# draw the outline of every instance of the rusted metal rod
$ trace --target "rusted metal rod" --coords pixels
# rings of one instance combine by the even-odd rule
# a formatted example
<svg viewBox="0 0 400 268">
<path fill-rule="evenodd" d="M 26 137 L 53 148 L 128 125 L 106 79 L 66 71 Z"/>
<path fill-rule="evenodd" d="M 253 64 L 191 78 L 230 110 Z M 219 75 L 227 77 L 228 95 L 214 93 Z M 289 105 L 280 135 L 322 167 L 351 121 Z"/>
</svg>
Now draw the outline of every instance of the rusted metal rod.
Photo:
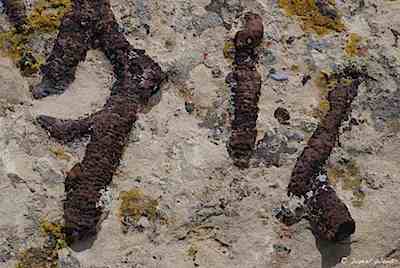
<svg viewBox="0 0 400 268">
<path fill-rule="evenodd" d="M 256 125 L 258 114 L 258 104 L 261 88 L 261 77 L 256 68 L 257 60 L 257 56 L 255 52 L 255 47 L 259 45 L 263 38 L 263 24 L 262 19 L 259 15 L 252 13 L 247 13 L 244 17 L 245 22 L 244 26 L 244 30 L 237 32 L 234 39 L 235 51 L 234 68 L 233 72 L 228 75 L 230 82 L 234 105 L 234 117 L 231 124 L 231 134 L 229 142 L 227 146 L 229 154 L 233 160 L 235 165 L 241 168 L 247 168 L 249 165 L 249 161 L 253 153 L 255 143 L 257 134 Z"/>
<path fill-rule="evenodd" d="M 102 212 L 102 208 L 99 204 L 101 193 L 109 185 L 118 166 L 124 149 L 128 141 L 129 134 L 139 112 L 147 105 L 151 96 L 158 91 L 163 75 L 160 66 L 147 56 L 143 50 L 134 49 L 119 30 L 119 26 L 112 11 L 108 0 L 73 0 L 72 8 L 64 17 L 53 49 L 43 70 L 44 75 L 40 85 L 33 90 L 33 96 L 38 99 L 54 94 L 59 94 L 65 91 L 74 78 L 76 67 L 80 61 L 84 60 L 88 49 L 95 47 L 101 49 L 113 65 L 116 81 L 112 87 L 111 94 L 102 110 L 90 116 L 76 120 L 60 119 L 42 115 L 37 118 L 38 123 L 49 132 L 51 136 L 63 142 L 67 142 L 85 135 L 90 135 L 90 141 L 87 146 L 83 160 L 74 166 L 68 174 L 65 181 L 66 199 L 64 203 L 64 215 L 67 239 L 70 243 L 74 241 L 84 239 L 97 233 Z"/>
<path fill-rule="evenodd" d="M 353 66 L 350 66 L 334 76 L 337 81 L 337 85 L 328 95 L 328 100 L 330 105 L 330 109 L 322 120 L 299 157 L 292 172 L 291 178 L 288 188 L 288 195 L 293 195 L 305 198 L 305 204 L 308 214 L 308 218 L 315 234 L 321 238 L 334 241 L 341 240 L 349 236 L 355 232 L 355 223 L 350 214 L 347 207 L 338 197 L 333 187 L 328 184 L 328 180 L 322 170 L 332 151 L 338 140 L 339 132 L 340 127 L 343 121 L 347 119 L 351 109 L 351 105 L 358 92 L 358 87 L 365 76 Z"/>
</svg>

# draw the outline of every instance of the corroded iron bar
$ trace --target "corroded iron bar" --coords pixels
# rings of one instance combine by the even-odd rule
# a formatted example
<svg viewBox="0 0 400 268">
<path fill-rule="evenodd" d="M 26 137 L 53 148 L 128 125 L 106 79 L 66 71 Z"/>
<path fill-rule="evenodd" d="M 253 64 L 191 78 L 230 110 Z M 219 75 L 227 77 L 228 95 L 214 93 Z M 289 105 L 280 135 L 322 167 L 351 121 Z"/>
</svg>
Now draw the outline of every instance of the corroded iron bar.
<svg viewBox="0 0 400 268">
<path fill-rule="evenodd" d="M 328 93 L 328 100 L 330 105 L 330 109 L 322 120 L 298 159 L 292 173 L 290 182 L 288 186 L 288 195 L 293 195 L 305 198 L 305 204 L 308 215 L 308 219 L 317 237 L 334 241 L 342 240 L 355 232 L 355 224 L 346 205 L 339 199 L 333 187 L 330 186 L 327 179 L 320 180 L 326 175 L 321 176 L 322 170 L 332 151 L 337 142 L 339 134 L 340 127 L 343 121 L 347 119 L 351 109 L 351 105 L 358 92 L 358 87 L 362 81 L 363 75 L 351 67 L 346 67 L 342 73 L 336 75 L 337 83 L 336 87 Z"/>
<path fill-rule="evenodd" d="M 234 117 L 231 124 L 231 134 L 229 142 L 227 146 L 229 154 L 233 160 L 235 165 L 241 168 L 247 168 L 249 165 L 249 161 L 253 153 L 255 143 L 257 134 L 256 125 L 258 114 L 258 104 L 261 88 L 261 76 L 256 69 L 257 57 L 255 51 L 255 47 L 259 45 L 263 38 L 263 24 L 260 16 L 252 13 L 247 13 L 244 18 L 245 21 L 244 30 L 237 32 L 234 39 L 235 50 L 234 71 L 228 75 L 231 81 L 231 89 L 233 97 L 234 109 Z"/>
<path fill-rule="evenodd" d="M 33 93 L 36 98 L 40 98 L 53 94 L 62 93 L 74 78 L 75 69 L 78 63 L 85 58 L 86 53 L 89 48 L 94 47 L 102 49 L 114 67 L 116 81 L 112 87 L 111 94 L 102 110 L 88 117 L 77 120 L 62 120 L 47 116 L 39 116 L 37 120 L 40 125 L 49 132 L 51 136 L 65 142 L 78 138 L 85 134 L 90 134 L 90 141 L 87 146 L 83 160 L 74 166 L 68 174 L 65 181 L 66 199 L 64 203 L 64 215 L 67 239 L 70 243 L 96 234 L 102 214 L 102 208 L 99 204 L 101 193 L 111 183 L 113 175 L 119 165 L 123 150 L 127 143 L 130 131 L 136 119 L 136 114 L 141 111 L 143 107 L 147 105 L 151 96 L 158 91 L 163 76 L 160 66 L 147 56 L 143 50 L 134 49 L 119 30 L 118 24 L 112 11 L 108 0 L 87 1 L 75 0 L 71 12 L 64 17 L 54 48 L 43 71 L 44 75 L 41 83 Z"/>
</svg>

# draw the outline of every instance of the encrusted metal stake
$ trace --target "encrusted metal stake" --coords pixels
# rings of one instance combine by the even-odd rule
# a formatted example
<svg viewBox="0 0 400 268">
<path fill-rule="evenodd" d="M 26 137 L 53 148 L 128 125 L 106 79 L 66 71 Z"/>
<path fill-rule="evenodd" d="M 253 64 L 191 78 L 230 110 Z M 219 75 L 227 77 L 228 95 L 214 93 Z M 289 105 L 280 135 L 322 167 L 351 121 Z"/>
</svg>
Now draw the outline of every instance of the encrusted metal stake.
<svg viewBox="0 0 400 268">
<path fill-rule="evenodd" d="M 235 51 L 234 68 L 233 72 L 228 75 L 227 79 L 230 83 L 233 96 L 234 108 L 234 117 L 231 124 L 231 136 L 227 146 L 229 154 L 233 160 L 235 165 L 241 168 L 247 168 L 249 165 L 249 161 L 253 153 L 255 143 L 257 134 L 256 125 L 258 114 L 258 104 L 261 87 L 261 75 L 257 72 L 256 65 L 258 59 L 254 48 L 259 45 L 263 38 L 263 24 L 262 19 L 259 15 L 252 13 L 247 13 L 244 17 L 245 23 L 244 30 L 237 32 L 234 39 Z"/>
<path fill-rule="evenodd" d="M 350 214 L 345 204 L 339 199 L 333 187 L 328 184 L 328 180 L 326 176 L 321 174 L 324 164 L 328 159 L 338 139 L 340 127 L 342 123 L 348 116 L 351 111 L 351 103 L 357 95 L 358 89 L 364 75 L 353 66 L 350 66 L 334 76 L 337 80 L 337 85 L 333 90 L 329 92 L 328 99 L 330 106 L 329 110 L 309 140 L 307 145 L 299 157 L 293 170 L 290 182 L 288 186 L 288 195 L 293 195 L 305 198 L 305 203 L 308 214 L 308 218 L 315 233 L 319 237 L 324 239 L 336 241 L 341 240 L 349 236 L 355 232 L 355 223 Z"/>
<path fill-rule="evenodd" d="M 91 137 L 86 149 L 85 155 L 81 163 L 76 164 L 67 175 L 65 182 L 66 199 L 64 203 L 64 215 L 67 239 L 70 243 L 96 234 L 103 209 L 99 206 L 101 193 L 110 183 L 119 163 L 137 114 L 148 103 L 151 96 L 158 91 L 163 75 L 161 67 L 145 54 L 144 50 L 137 50 L 132 47 L 121 32 L 110 6 L 109 0 L 73 0 L 72 8 L 64 17 L 53 49 L 43 70 L 44 76 L 38 87 L 34 88 L 32 93 L 35 98 L 42 98 L 49 95 L 62 93 L 74 79 L 76 67 L 84 59 L 89 48 L 101 48 L 112 64 L 116 80 L 111 90 L 111 94 L 102 110 L 88 117 L 75 120 L 64 120 L 42 115 L 37 118 L 38 123 L 49 132 L 51 136 L 66 143 L 87 134 Z"/>
</svg>

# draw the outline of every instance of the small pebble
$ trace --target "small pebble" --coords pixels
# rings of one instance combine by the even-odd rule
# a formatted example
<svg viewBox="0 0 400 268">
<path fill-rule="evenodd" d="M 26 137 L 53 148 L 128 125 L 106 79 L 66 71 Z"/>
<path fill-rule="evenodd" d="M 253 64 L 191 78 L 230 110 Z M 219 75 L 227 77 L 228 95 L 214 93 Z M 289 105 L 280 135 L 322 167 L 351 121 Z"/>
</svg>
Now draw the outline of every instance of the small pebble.
<svg viewBox="0 0 400 268">
<path fill-rule="evenodd" d="M 194 110 L 194 104 L 190 102 L 185 102 L 185 109 L 190 115 Z"/>
<path fill-rule="evenodd" d="M 320 175 L 316 178 L 321 182 L 326 182 L 327 180 L 327 176 L 323 174 Z"/>
<path fill-rule="evenodd" d="M 274 113 L 274 117 L 277 119 L 280 124 L 288 124 L 288 122 L 290 119 L 290 115 L 288 110 L 282 107 L 278 107 L 275 111 Z"/>
<path fill-rule="evenodd" d="M 276 81 L 287 81 L 289 78 L 287 74 L 283 73 L 274 73 L 270 75 L 271 78 Z"/>
</svg>

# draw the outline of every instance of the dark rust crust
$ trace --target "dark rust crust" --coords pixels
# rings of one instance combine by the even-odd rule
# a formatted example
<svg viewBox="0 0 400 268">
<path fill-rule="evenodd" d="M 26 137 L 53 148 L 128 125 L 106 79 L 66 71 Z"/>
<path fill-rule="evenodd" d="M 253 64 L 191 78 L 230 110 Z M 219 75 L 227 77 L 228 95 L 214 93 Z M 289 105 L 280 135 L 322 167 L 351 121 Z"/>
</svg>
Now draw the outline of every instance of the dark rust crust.
<svg viewBox="0 0 400 268">
<path fill-rule="evenodd" d="M 254 48 L 261 43 L 263 36 L 263 26 L 261 17 L 253 13 L 247 13 L 244 18 L 245 22 L 244 30 L 237 32 L 234 41 L 236 50 L 235 55 L 234 70 L 229 76 L 233 82 L 231 88 L 235 110 L 234 111 L 234 117 L 231 124 L 231 134 L 229 142 L 227 146 L 229 154 L 233 160 L 235 165 L 241 168 L 247 168 L 249 165 L 249 161 L 253 153 L 257 134 L 256 125 L 258 114 L 258 103 L 261 90 L 261 76 L 256 70 L 257 57 Z"/>
<path fill-rule="evenodd" d="M 308 219 L 313 231 L 317 237 L 327 240 L 335 241 L 339 241 L 343 240 L 355 232 L 356 225 L 354 220 L 353 220 L 349 211 L 345 204 L 341 201 L 332 187 L 326 184 L 320 184 L 315 190 L 312 197 L 306 200 L 305 205 L 306 203 L 307 213 L 309 214 Z"/>
<path fill-rule="evenodd" d="M 234 41 L 236 49 L 253 49 L 259 45 L 262 41 L 263 37 L 263 33 L 264 31 L 262 18 L 257 14 L 256 14 L 250 12 L 245 14 L 244 19 L 245 23 L 244 24 L 244 30 L 238 31 L 235 37 Z"/>
<path fill-rule="evenodd" d="M 26 22 L 26 9 L 25 5 L 24 0 L 3 0 L 5 11 L 10 21 L 14 26 L 17 30 L 21 30 L 23 26 Z"/>
<path fill-rule="evenodd" d="M 288 186 L 288 196 L 294 195 L 305 198 L 305 204 L 309 220 L 315 235 L 320 238 L 333 241 L 343 240 L 355 232 L 355 224 L 346 205 L 339 199 L 333 187 L 328 184 L 328 180 L 325 182 L 321 182 L 318 176 L 323 173 L 323 168 L 338 140 L 340 127 L 343 121 L 347 119 L 351 111 L 351 105 L 358 92 L 358 87 L 362 81 L 363 75 L 351 67 L 346 67 L 343 72 L 337 75 L 337 83 L 336 88 L 329 92 L 328 99 L 330 106 L 329 110 L 310 139 L 302 153 L 299 157 L 293 170 L 290 182 Z"/>
<path fill-rule="evenodd" d="M 346 85 L 342 84 L 338 84 L 336 88 L 329 93 L 328 98 L 330 105 L 330 109 L 320 123 L 308 142 L 302 153 L 298 159 L 292 173 L 291 179 L 288 188 L 288 193 L 298 196 L 304 196 L 312 187 L 313 182 L 319 174 L 325 163 L 328 159 L 332 150 L 337 142 L 339 134 L 339 130 L 342 123 L 348 116 L 348 115 L 351 110 L 351 103 L 356 96 L 359 83 L 359 81 L 355 80 Z"/>
<path fill-rule="evenodd" d="M 96 21 L 96 14 L 93 3 L 99 1 L 74 0 L 70 9 L 65 15 L 61 23 L 59 32 L 56 39 L 52 50 L 45 64 L 42 68 L 43 77 L 41 82 L 37 87 L 32 90 L 33 98 L 38 99 L 51 95 L 64 93 L 65 90 L 74 79 L 76 68 L 80 61 L 85 59 L 87 51 L 91 48 L 93 37 L 93 31 Z"/>
<path fill-rule="evenodd" d="M 64 215 L 67 239 L 70 243 L 96 234 L 102 212 L 102 208 L 99 204 L 101 193 L 111 182 L 117 168 L 132 127 L 136 119 L 136 114 L 148 103 L 151 96 L 158 91 L 163 75 L 160 67 L 141 50 L 134 49 L 119 30 L 118 24 L 112 11 L 108 0 L 87 1 L 75 0 L 71 11 L 64 18 L 53 50 L 43 71 L 44 75 L 41 83 L 33 92 L 34 97 L 41 98 L 49 95 L 62 93 L 73 80 L 77 64 L 84 59 L 88 49 L 94 47 L 102 49 L 107 57 L 113 65 L 116 81 L 112 87 L 111 94 L 102 110 L 90 116 L 76 120 L 64 120 L 42 115 L 37 118 L 38 123 L 49 132 L 51 136 L 63 142 L 68 142 L 85 135 L 90 135 L 90 141 L 86 148 L 85 155 L 81 163 L 76 164 L 67 175 L 65 182 L 66 199 L 64 203 Z"/>
</svg>

